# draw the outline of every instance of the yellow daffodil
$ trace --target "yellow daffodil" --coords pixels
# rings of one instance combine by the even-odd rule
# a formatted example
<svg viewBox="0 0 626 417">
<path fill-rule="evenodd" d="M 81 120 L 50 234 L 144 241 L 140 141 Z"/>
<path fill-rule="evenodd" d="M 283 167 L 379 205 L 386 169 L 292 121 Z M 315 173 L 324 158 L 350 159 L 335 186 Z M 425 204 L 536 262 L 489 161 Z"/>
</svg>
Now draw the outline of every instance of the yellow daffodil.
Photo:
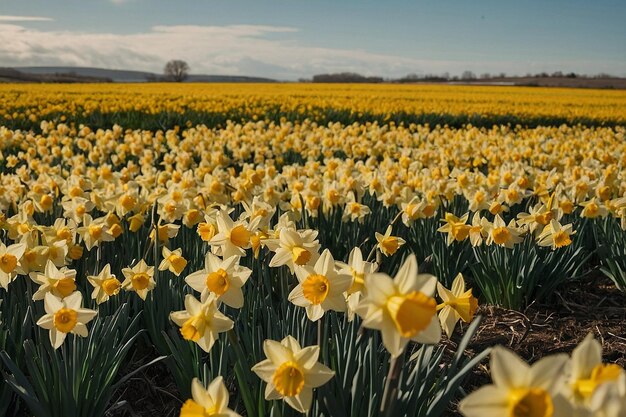
<svg viewBox="0 0 626 417">
<path fill-rule="evenodd" d="M 245 250 L 251 247 L 251 238 L 260 220 L 259 216 L 248 223 L 241 220 L 234 223 L 226 211 L 221 211 L 217 214 L 217 218 L 218 233 L 208 242 L 214 247 L 219 247 L 219 254 L 225 258 L 229 258 L 233 256 L 245 256 Z"/>
<path fill-rule="evenodd" d="M 128 291 L 135 291 L 139 297 L 144 300 L 149 292 L 156 286 L 156 282 L 154 280 L 154 266 L 148 266 L 142 258 L 140 262 L 133 267 L 128 267 L 121 270 L 125 278 L 125 279 L 122 283 L 122 288 Z"/>
<path fill-rule="evenodd" d="M 551 220 L 549 224 L 545 226 L 543 230 L 537 238 L 537 244 L 541 246 L 549 246 L 553 249 L 557 249 L 572 244 L 571 236 L 576 233 L 572 228 L 572 224 L 562 225 L 556 220 Z"/>
<path fill-rule="evenodd" d="M 523 238 L 519 229 L 515 225 L 515 221 L 511 220 L 507 226 L 502 218 L 496 213 L 493 223 L 485 222 L 483 226 L 487 234 L 486 244 L 489 245 L 494 244 L 508 248 L 512 248 L 516 244 L 521 242 Z"/>
<path fill-rule="evenodd" d="M 189 275 L 185 278 L 185 282 L 196 291 L 200 292 L 203 300 L 211 293 L 215 294 L 218 300 L 233 308 L 242 308 L 244 301 L 242 288 L 252 273 L 250 269 L 239 265 L 239 256 L 232 256 L 224 260 L 209 252 L 205 255 L 205 267 L 201 270 L 195 272 Z"/>
<path fill-rule="evenodd" d="M 287 336 L 280 342 L 272 340 L 265 340 L 263 347 L 267 359 L 256 364 L 252 369 L 267 385 L 265 391 L 265 400 L 283 399 L 289 406 L 302 413 L 307 413 L 311 406 L 313 389 L 325 384 L 334 376 L 334 372 L 324 365 L 318 362 L 320 346 L 310 346 L 303 348 L 292 336 Z"/>
<path fill-rule="evenodd" d="M 604 383 L 611 382 L 617 382 L 620 377 L 626 373 L 618 364 L 606 364 L 602 363 L 602 345 L 590 334 L 573 350 L 572 355 L 568 385 L 568 396 L 577 404 L 590 405 L 591 398 L 598 387 Z"/>
<path fill-rule="evenodd" d="M 325 311 L 330 310 L 342 312 L 346 310 L 346 302 L 344 294 L 351 286 L 352 276 L 350 275 L 338 273 L 335 268 L 335 262 L 330 252 L 327 248 L 321 255 L 313 267 L 309 266 L 296 266 L 295 271 L 299 283 L 290 293 L 288 299 L 295 305 L 306 308 L 307 316 L 311 321 L 316 321 L 324 315 Z"/>
<path fill-rule="evenodd" d="M 192 381 L 192 385 L 191 390 L 193 399 L 188 399 L 183 405 L 180 412 L 180 417 L 242 417 L 238 413 L 228 408 L 229 398 L 229 394 L 222 377 L 218 376 L 205 389 L 201 382 L 196 377 Z"/>
<path fill-rule="evenodd" d="M 32 299 L 35 301 L 44 299 L 45 294 L 49 292 L 62 299 L 73 293 L 76 289 L 76 285 L 75 281 L 76 275 L 76 270 L 70 269 L 63 267 L 59 270 L 50 259 L 48 260 L 43 273 L 37 272 L 30 272 L 30 278 L 37 284 L 39 284 L 39 288 L 33 295 Z"/>
<path fill-rule="evenodd" d="M 121 287 L 121 283 L 112 272 L 111 274 L 110 265 L 106 264 L 97 276 L 88 276 L 87 279 L 94 288 L 92 292 L 91 298 L 96 300 L 97 305 L 107 301 L 110 297 L 119 294 Z"/>
<path fill-rule="evenodd" d="M 26 249 L 26 245 L 24 243 L 12 244 L 7 247 L 0 241 L 0 287 L 8 291 L 8 285 L 16 278 L 18 274 L 24 274 L 20 261 Z"/>
<path fill-rule="evenodd" d="M 568 417 L 572 415 L 572 409 L 567 400 L 560 393 L 564 383 L 563 372 L 567 363 L 567 355 L 562 354 L 546 357 L 531 366 L 527 364 L 512 352 L 502 347 L 498 346 L 491 351 L 490 366 L 493 384 L 481 387 L 461 401 L 459 408 L 460 412 L 466 417 Z"/>
<path fill-rule="evenodd" d="M 185 310 L 170 313 L 171 320 L 180 327 L 180 333 L 184 339 L 197 343 L 199 347 L 206 352 L 210 351 L 219 334 L 230 330 L 233 326 L 233 322 L 219 311 L 217 305 L 217 297 L 211 293 L 201 302 L 188 293 L 185 298 Z"/>
<path fill-rule="evenodd" d="M 315 262 L 319 257 L 319 250 L 320 246 L 316 238 L 319 232 L 311 230 L 298 231 L 286 228 L 282 228 L 279 233 L 278 241 L 269 239 L 265 242 L 269 249 L 275 252 L 269 264 L 270 267 L 276 267 L 286 265 L 293 274 L 295 265 L 301 266 L 309 265 Z"/>
<path fill-rule="evenodd" d="M 44 306 L 46 314 L 37 321 L 37 325 L 49 331 L 50 341 L 54 349 L 60 348 L 69 332 L 82 337 L 86 337 L 88 333 L 86 324 L 96 316 L 97 311 L 82 308 L 82 294 L 77 291 L 62 299 L 50 293 L 46 293 L 44 299 Z"/>
<path fill-rule="evenodd" d="M 450 290 L 446 289 L 441 283 L 437 283 L 437 291 L 439 296 L 443 302 L 436 307 L 439 312 L 439 320 L 443 329 L 448 337 L 451 336 L 458 321 L 462 320 L 466 323 L 470 323 L 476 312 L 478 305 L 478 300 L 472 294 L 472 289 L 465 291 L 465 282 L 462 274 L 460 273 L 455 277 Z"/>
<path fill-rule="evenodd" d="M 435 291 L 437 280 L 434 276 L 426 274 L 418 274 L 417 262 L 414 255 L 410 255 L 398 271 L 394 279 L 385 274 L 379 273 L 371 274 L 365 277 L 365 286 L 367 293 L 357 308 L 357 312 L 363 319 L 363 326 L 381 331 L 383 344 L 393 357 L 399 356 L 404 350 L 410 340 L 426 344 L 435 344 L 441 339 L 441 328 L 436 316 L 436 302 L 433 296 Z"/>
<path fill-rule="evenodd" d="M 377 241 L 377 248 L 386 256 L 390 256 L 396 253 L 399 248 L 407 242 L 405 240 L 399 237 L 391 235 L 392 227 L 388 226 L 384 235 L 377 232 L 375 233 L 375 237 Z"/>
<path fill-rule="evenodd" d="M 348 275 L 352 277 L 351 285 L 346 293 L 348 321 L 352 321 L 355 315 L 356 309 L 365 290 L 365 277 L 369 274 L 376 272 L 378 265 L 375 263 L 364 261 L 362 253 L 359 247 L 356 247 L 350 252 L 347 264 L 342 262 L 336 261 L 337 266 L 340 274 Z"/>
<path fill-rule="evenodd" d="M 447 244 L 450 245 L 455 241 L 459 242 L 465 240 L 468 236 L 470 232 L 471 227 L 466 224 L 469 217 L 469 213 L 467 213 L 460 218 L 451 213 L 446 213 L 445 218 L 441 220 L 447 224 L 440 227 L 437 231 L 443 233 L 447 233 Z"/>
<path fill-rule="evenodd" d="M 163 271 L 168 270 L 177 276 L 181 276 L 180 275 L 187 264 L 187 260 L 182 257 L 182 249 L 180 248 L 173 251 L 164 246 L 162 249 L 162 256 L 163 258 L 158 268 L 159 271 Z"/>
</svg>

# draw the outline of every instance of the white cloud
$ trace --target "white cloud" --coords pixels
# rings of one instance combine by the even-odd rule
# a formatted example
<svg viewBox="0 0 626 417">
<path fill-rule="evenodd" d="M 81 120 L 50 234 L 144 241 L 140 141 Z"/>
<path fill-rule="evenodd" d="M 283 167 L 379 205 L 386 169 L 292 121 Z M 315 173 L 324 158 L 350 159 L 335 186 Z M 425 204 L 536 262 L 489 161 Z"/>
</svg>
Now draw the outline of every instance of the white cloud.
<svg viewBox="0 0 626 417">
<path fill-rule="evenodd" d="M 304 46 L 300 44 L 291 36 L 297 29 L 285 26 L 249 25 L 209 26 L 182 25 L 172 26 L 155 26 L 144 32 L 129 34 L 93 33 L 64 30 L 38 30 L 14 24 L 0 23 L 0 60 L 3 66 L 81 66 L 161 72 L 165 62 L 171 59 L 183 59 L 189 63 L 192 73 L 199 74 L 252 75 L 288 80 L 329 72 L 358 72 L 363 74 L 396 77 L 412 73 L 440 73 L 446 71 L 458 74 L 464 70 L 519 73 L 520 62 L 453 61 L 420 59 L 368 52 L 364 50 L 353 50 Z M 599 68 L 593 72 L 610 72 L 616 63 L 606 62 L 607 69 Z M 584 62 L 573 62 L 575 71 L 586 71 Z"/>
<path fill-rule="evenodd" d="M 18 16 L 4 15 L 0 15 L 0 22 L 23 22 L 46 21 L 52 21 L 53 19 L 47 17 L 31 16 Z"/>
</svg>

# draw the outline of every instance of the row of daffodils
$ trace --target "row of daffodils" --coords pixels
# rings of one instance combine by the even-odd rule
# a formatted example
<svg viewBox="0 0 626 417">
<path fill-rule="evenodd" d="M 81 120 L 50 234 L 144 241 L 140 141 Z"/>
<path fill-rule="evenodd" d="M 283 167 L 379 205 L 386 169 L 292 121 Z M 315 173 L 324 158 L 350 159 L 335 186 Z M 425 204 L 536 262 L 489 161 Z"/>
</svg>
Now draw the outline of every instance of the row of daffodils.
<svg viewBox="0 0 626 417">
<path fill-rule="evenodd" d="M 110 403 L 130 346 L 142 343 L 159 353 L 183 398 L 181 416 L 291 415 L 440 416 L 460 398 L 459 411 L 466 416 L 521 417 L 580 416 L 619 417 L 626 415 L 626 373 L 618 365 L 602 363 L 602 346 L 590 335 L 568 356 L 545 357 L 531 366 L 501 346 L 472 356 L 464 351 L 478 324 L 478 300 L 514 308 L 549 299 L 553 290 L 596 262 L 619 289 L 626 290 L 625 260 L 607 248 L 592 259 L 599 245 L 626 240 L 626 144 L 623 127 L 461 128 L 367 124 L 230 122 L 221 129 L 198 126 L 164 131 L 108 129 L 45 121 L 37 131 L 0 128 L 0 364 L 6 384 L 0 388 L 0 410 L 8 415 L 24 406 L 37 416 L 90 415 L 81 393 L 97 378 Z M 474 366 L 490 353 L 493 383 L 461 398 L 461 384 Z M 81 361 L 105 339 L 120 341 L 105 379 L 91 361 Z M 444 350 L 458 349 L 448 364 Z M 63 389 L 61 380 L 74 385 Z"/>
<path fill-rule="evenodd" d="M 460 120 L 487 120 L 494 124 L 505 124 L 515 120 L 541 120 L 542 124 L 586 121 L 593 123 L 621 123 L 625 122 L 626 94 L 621 90 L 564 89 L 528 87 L 430 85 L 287 84 L 130 84 L 18 85 L 6 84 L 0 85 L 0 119 L 8 123 L 25 123 L 51 119 L 98 122 L 109 117 L 125 120 L 126 124 L 145 125 L 147 121 L 156 126 L 172 119 L 182 122 L 194 120 L 210 120 L 221 122 L 226 120 L 257 119 L 284 117 L 290 120 L 308 118 L 312 119 L 350 122 L 354 120 L 419 120 L 439 123 L 456 122 Z"/>
</svg>

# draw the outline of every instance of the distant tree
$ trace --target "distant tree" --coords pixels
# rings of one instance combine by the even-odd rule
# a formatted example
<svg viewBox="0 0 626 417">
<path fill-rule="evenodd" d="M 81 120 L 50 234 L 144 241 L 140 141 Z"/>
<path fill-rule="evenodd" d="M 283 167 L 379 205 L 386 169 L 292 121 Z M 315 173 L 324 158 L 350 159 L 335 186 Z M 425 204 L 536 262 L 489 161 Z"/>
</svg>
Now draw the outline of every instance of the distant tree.
<svg viewBox="0 0 626 417">
<path fill-rule="evenodd" d="M 165 65 L 164 72 L 165 77 L 172 80 L 176 82 L 180 82 L 184 81 L 187 77 L 190 69 L 188 64 L 184 61 L 180 60 L 171 60 Z"/>
<path fill-rule="evenodd" d="M 471 80 L 476 79 L 476 75 L 471 71 L 467 70 L 462 73 L 461 78 L 463 80 Z"/>
<path fill-rule="evenodd" d="M 481 79 L 488 79 L 492 78 L 490 73 L 482 73 L 480 76 Z"/>
</svg>

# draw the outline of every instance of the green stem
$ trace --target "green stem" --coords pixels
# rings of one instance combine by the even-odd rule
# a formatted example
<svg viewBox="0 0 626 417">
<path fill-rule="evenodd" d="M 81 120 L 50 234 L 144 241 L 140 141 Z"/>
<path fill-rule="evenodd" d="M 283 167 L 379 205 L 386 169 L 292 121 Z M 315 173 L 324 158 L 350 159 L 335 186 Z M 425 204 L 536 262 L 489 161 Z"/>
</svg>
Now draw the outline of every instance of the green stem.
<svg viewBox="0 0 626 417">
<path fill-rule="evenodd" d="M 234 367 L 236 377 L 246 410 L 246 414 L 253 417 L 255 409 L 248 383 L 245 377 L 245 369 L 242 364 L 248 364 L 244 353 L 240 346 L 238 338 L 234 330 L 230 329 L 227 333 L 230 343 L 234 350 L 237 357 L 237 361 Z"/>
<path fill-rule="evenodd" d="M 397 397 L 399 377 L 404 363 L 405 353 L 403 352 L 399 357 L 391 359 L 388 373 L 385 384 L 380 410 L 381 416 L 388 417 L 392 417 Z"/>
</svg>

